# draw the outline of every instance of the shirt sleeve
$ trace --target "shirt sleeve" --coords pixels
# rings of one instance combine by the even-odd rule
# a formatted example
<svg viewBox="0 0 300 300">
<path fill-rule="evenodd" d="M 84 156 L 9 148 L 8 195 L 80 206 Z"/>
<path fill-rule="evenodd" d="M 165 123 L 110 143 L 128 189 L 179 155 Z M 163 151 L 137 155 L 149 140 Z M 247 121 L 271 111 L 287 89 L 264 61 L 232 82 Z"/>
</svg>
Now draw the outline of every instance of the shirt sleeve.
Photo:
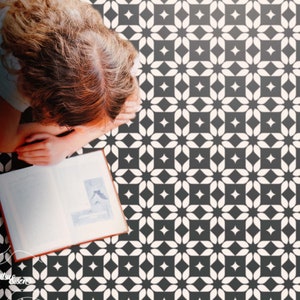
<svg viewBox="0 0 300 300">
<path fill-rule="evenodd" d="M 19 111 L 23 112 L 27 108 L 30 106 L 18 91 L 17 86 L 17 75 L 12 74 L 8 72 L 8 70 L 4 67 L 2 59 L 0 59 L 0 96 L 13 107 Z M 5 59 L 9 67 L 16 69 L 20 68 L 18 60 L 13 55 L 9 55 L 5 57 Z M 0 29 L 2 26 L 3 20 L 8 9 L 8 6 L 0 10 Z M 6 53 L 0 46 L 0 52 L 1 58 Z M 2 36 L 0 33 L 0 45 L 2 44 Z"/>
</svg>

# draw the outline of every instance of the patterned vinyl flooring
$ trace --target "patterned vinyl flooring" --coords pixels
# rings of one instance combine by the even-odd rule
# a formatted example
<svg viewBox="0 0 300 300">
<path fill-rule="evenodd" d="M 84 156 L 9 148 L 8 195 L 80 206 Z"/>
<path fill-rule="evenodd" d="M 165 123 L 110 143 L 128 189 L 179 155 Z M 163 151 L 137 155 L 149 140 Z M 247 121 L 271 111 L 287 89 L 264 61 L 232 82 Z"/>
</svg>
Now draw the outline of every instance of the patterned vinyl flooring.
<svg viewBox="0 0 300 300">
<path fill-rule="evenodd" d="M 182 300 L 300 300 L 300 68 L 300 0 L 222 0 L 194 0 L 114 1 L 98 0 L 93 3 L 103 16 L 105 24 L 133 42 L 140 52 L 139 77 L 143 107 L 134 121 L 91 143 L 77 154 L 104 147 L 130 228 L 130 234 L 82 245 L 16 264 L 9 259 L 9 247 L 2 219 L 0 219 L 0 260 L 2 272 L 27 280 L 25 284 L 0 280 L 0 299 L 58 299 Z M 5 173 L 18 166 L 14 156 L 1 154 L 0 170 Z"/>
</svg>

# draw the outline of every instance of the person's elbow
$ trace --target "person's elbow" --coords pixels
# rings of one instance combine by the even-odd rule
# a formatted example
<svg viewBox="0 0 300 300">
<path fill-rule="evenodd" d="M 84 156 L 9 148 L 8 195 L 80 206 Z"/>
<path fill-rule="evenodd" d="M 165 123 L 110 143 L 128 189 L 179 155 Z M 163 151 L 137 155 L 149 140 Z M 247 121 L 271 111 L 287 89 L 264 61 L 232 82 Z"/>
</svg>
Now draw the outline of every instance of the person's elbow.
<svg viewBox="0 0 300 300">
<path fill-rule="evenodd" d="M 4 145 L 0 144 L 0 153 L 10 153 L 15 152 L 15 148 L 14 147 L 10 147 L 10 145 Z"/>
<path fill-rule="evenodd" d="M 17 146 L 19 141 L 18 130 L 21 116 L 21 112 L 14 108 L 0 96 L 0 152 L 5 153 L 14 152 Z"/>
<path fill-rule="evenodd" d="M 16 140 L 12 137 L 10 137 L 2 135 L 0 137 L 0 153 L 8 153 L 15 152 L 16 146 L 17 148 L 17 144 Z"/>
</svg>

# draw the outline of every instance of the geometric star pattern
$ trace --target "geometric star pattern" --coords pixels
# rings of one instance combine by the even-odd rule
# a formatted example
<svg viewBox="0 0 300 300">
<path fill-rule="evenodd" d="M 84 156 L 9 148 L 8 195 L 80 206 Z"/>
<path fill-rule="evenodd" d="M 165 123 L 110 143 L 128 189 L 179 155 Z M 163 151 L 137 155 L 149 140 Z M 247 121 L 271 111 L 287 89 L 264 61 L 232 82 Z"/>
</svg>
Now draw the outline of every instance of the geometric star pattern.
<svg viewBox="0 0 300 300">
<path fill-rule="evenodd" d="M 141 90 L 142 108 L 135 120 L 92 142 L 76 153 L 78 154 L 104 148 L 130 229 L 129 234 L 77 246 L 17 264 L 11 261 L 9 246 L 2 219 L 0 219 L 0 266 L 2 271 L 27 280 L 25 284 L 1 280 L 0 299 L 104 299 L 183 300 L 187 299 L 238 300 L 293 300 L 300 299 L 300 1 L 268 0 L 247 1 L 241 0 L 195 0 L 115 1 L 99 0 L 91 2 L 102 14 L 105 24 L 133 42 L 140 54 L 140 67 L 138 73 Z M 13 154 L 0 154 L 0 172 L 7 172 L 21 166 Z"/>
</svg>

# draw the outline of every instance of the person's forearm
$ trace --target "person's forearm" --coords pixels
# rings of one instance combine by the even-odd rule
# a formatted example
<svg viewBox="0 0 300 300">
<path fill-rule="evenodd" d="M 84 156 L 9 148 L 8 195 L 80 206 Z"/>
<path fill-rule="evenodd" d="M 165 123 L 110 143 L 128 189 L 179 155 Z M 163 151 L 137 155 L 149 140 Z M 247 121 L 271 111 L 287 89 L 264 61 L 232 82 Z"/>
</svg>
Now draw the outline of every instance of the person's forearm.
<svg viewBox="0 0 300 300">
<path fill-rule="evenodd" d="M 26 139 L 26 144 L 16 149 L 19 159 L 24 161 L 30 164 L 44 166 L 58 163 L 78 150 L 92 140 L 104 134 L 104 130 L 108 129 L 108 127 L 80 126 L 81 127 L 76 127 L 62 135 L 59 136 L 47 133 L 37 133 L 32 135 Z"/>
<path fill-rule="evenodd" d="M 20 140 L 24 143 L 25 140 L 31 135 L 37 133 L 48 133 L 54 135 L 59 135 L 63 133 L 68 131 L 69 130 L 65 127 L 57 125 L 50 124 L 48 125 L 40 124 L 42 123 L 30 122 L 32 123 L 28 123 L 20 124 L 18 130 L 18 135 Z"/>
<path fill-rule="evenodd" d="M 40 133 L 47 133 L 55 135 L 59 135 L 67 131 L 67 128 L 56 125 L 43 125 L 39 123 L 31 122 L 33 123 L 28 123 L 20 124 L 17 129 L 16 133 L 10 138 L 9 142 L 5 143 L 2 148 L 0 152 L 14 152 L 16 148 L 26 143 L 26 139 L 29 137 L 33 134 Z"/>
<path fill-rule="evenodd" d="M 85 126 L 81 126 L 79 127 L 75 127 L 73 131 L 59 139 L 63 139 L 64 143 L 66 144 L 68 156 L 72 154 L 93 140 L 97 139 L 103 135 L 108 131 L 103 128 L 104 127 L 95 127 L 91 126 L 83 127 Z"/>
<path fill-rule="evenodd" d="M 0 96 L 0 152 L 11 152 L 11 151 L 15 146 L 17 142 L 16 139 L 19 124 L 21 116 L 21 113 L 15 109 L 9 104 Z"/>
</svg>

